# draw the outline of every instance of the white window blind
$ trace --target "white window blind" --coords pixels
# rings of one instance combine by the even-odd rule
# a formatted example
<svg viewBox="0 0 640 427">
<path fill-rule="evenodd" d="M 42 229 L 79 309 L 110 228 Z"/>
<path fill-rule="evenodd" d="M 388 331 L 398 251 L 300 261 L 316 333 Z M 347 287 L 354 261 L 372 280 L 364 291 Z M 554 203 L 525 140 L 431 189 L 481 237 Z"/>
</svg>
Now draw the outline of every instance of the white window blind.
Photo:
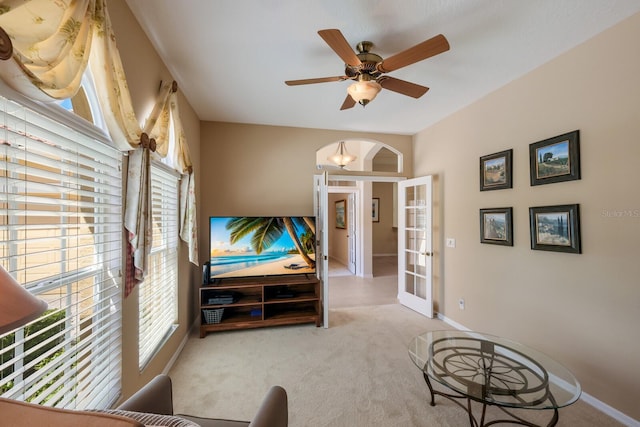
<svg viewBox="0 0 640 427">
<path fill-rule="evenodd" d="M 152 246 L 148 264 L 148 274 L 144 281 L 139 285 L 139 366 L 142 370 L 160 347 L 175 329 L 177 318 L 177 268 L 178 222 L 179 215 L 178 208 L 178 174 L 160 163 L 152 162 L 151 168 L 152 232 Z"/>
<path fill-rule="evenodd" d="M 121 342 L 122 174 L 121 170 L 122 154 L 108 145 L 98 132 L 88 132 L 89 125 L 75 127 L 74 116 L 65 121 L 70 127 L 50 118 L 48 109 L 35 107 L 27 101 L 16 102 L 0 96 L 0 262 L 22 285 L 48 303 L 48 309 L 39 319 L 0 338 L 0 396 L 63 408 L 106 408 L 117 399 L 121 388 Z M 64 117 L 66 112 L 60 111 L 57 117 Z"/>
</svg>

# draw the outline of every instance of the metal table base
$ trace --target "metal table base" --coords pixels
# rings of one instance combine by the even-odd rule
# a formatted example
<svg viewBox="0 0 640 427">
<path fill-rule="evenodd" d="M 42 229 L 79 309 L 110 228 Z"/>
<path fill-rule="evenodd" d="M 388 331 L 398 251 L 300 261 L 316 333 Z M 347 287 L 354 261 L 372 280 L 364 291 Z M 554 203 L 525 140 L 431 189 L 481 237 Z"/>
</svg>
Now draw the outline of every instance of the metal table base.
<svg viewBox="0 0 640 427">
<path fill-rule="evenodd" d="M 479 402 L 482 406 L 481 417 L 479 421 L 474 415 L 472 405 L 473 399 L 463 395 L 454 393 L 448 393 L 434 389 L 427 374 L 423 372 L 423 376 L 429 389 L 431 396 L 430 406 L 435 406 L 435 395 L 439 395 L 448 399 L 465 410 L 468 414 L 471 427 L 482 427 L 505 423 L 522 425 L 530 427 L 543 427 L 526 420 L 514 414 L 505 408 L 500 406 L 494 405 L 484 402 Z M 495 406 L 511 418 L 506 419 L 499 419 L 488 421 L 485 419 L 487 406 Z M 557 424 L 559 417 L 558 409 L 554 408 L 552 418 L 547 425 L 547 427 L 552 427 Z M 460 400 L 466 400 L 466 406 Z"/>
</svg>

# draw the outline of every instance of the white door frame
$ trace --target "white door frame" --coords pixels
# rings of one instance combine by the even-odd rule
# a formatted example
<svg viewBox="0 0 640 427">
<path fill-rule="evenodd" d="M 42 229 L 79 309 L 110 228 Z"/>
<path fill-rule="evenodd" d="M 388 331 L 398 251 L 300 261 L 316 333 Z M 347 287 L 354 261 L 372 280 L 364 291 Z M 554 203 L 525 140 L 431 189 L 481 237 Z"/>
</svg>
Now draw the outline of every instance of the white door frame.
<svg viewBox="0 0 640 427">
<path fill-rule="evenodd" d="M 320 175 L 314 175 L 314 213 L 316 217 L 316 268 L 317 276 L 322 285 L 321 296 L 322 316 L 324 328 L 328 328 L 329 319 L 328 314 L 329 279 L 328 276 L 328 236 L 327 232 L 328 224 L 328 212 L 327 173 Z"/>
<path fill-rule="evenodd" d="M 347 223 L 347 267 L 348 271 L 355 275 L 357 272 L 357 262 L 358 258 L 364 258 L 358 256 L 358 252 L 356 250 L 356 243 L 358 240 L 359 233 L 357 232 L 358 228 L 357 214 L 359 210 L 357 207 L 358 192 L 350 193 L 347 199 L 348 218 Z"/>
</svg>

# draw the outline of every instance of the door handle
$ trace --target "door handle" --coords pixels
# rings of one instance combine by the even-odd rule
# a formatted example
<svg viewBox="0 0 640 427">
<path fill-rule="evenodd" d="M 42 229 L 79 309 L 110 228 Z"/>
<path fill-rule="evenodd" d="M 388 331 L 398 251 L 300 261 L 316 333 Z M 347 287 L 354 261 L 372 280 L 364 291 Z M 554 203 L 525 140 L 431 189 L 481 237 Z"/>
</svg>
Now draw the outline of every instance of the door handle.
<svg viewBox="0 0 640 427">
<path fill-rule="evenodd" d="M 423 253 L 423 255 L 427 256 L 429 257 L 433 255 L 433 253 L 431 252 L 427 252 Z"/>
</svg>

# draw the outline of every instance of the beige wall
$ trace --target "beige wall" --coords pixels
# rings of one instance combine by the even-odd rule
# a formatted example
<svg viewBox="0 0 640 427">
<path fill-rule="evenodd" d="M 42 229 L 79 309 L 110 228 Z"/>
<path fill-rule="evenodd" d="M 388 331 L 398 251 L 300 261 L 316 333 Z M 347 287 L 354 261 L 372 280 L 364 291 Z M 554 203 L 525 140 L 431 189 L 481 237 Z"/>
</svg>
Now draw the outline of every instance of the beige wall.
<svg viewBox="0 0 640 427">
<path fill-rule="evenodd" d="M 200 225 L 202 230 L 208 229 L 208 217 L 214 215 L 313 215 L 313 175 L 320 173 L 315 166 L 316 157 L 315 152 L 322 147 L 342 139 L 363 138 L 379 141 L 394 147 L 404 154 L 408 174 L 412 172 L 411 137 L 407 136 L 285 127 L 209 122 L 202 122 L 201 133 L 201 155 L 204 160 L 202 167 L 202 195 Z M 200 233 L 201 261 L 208 245 L 206 233 Z"/>
<path fill-rule="evenodd" d="M 438 302 L 441 314 L 469 328 L 512 338 L 530 345 L 557 359 L 571 369 L 581 382 L 585 392 L 635 419 L 640 419 L 640 408 L 637 403 L 640 392 L 640 336 L 637 329 L 640 319 L 640 143 L 640 48 L 640 18 L 639 14 L 416 135 L 414 142 L 415 175 L 437 174 L 438 220 L 435 227 L 438 247 L 443 248 L 444 237 L 456 238 L 458 247 L 438 250 L 436 263 L 444 266 L 444 276 L 438 286 Z M 580 203 L 583 253 L 579 255 L 530 250 L 528 207 Z M 532 187 L 529 183 L 529 144 L 576 129 L 580 130 L 582 180 Z M 514 219 L 514 247 L 479 244 L 479 208 L 512 206 Z M 479 157 L 513 147 L 513 189 L 487 192 L 479 192 Z M 457 305 L 458 298 L 466 298 L 466 309 L 462 312 Z"/>
<path fill-rule="evenodd" d="M 394 208 L 393 191 L 394 183 L 384 182 L 373 183 L 372 192 L 372 198 L 379 198 L 379 222 L 372 222 L 372 251 L 373 255 L 393 255 L 397 254 L 397 238 L 398 240 L 397 229 L 393 225 L 393 212 Z"/>
<path fill-rule="evenodd" d="M 136 289 L 123 302 L 123 397 L 127 397 L 164 369 L 179 347 L 194 319 L 194 293 L 191 284 L 196 282 L 194 277 L 199 277 L 199 267 L 194 266 L 188 262 L 188 250 L 182 241 L 179 248 L 179 327 L 164 347 L 141 373 L 138 368 L 138 294 Z M 153 107 L 157 96 L 160 81 L 171 82 L 173 78 L 132 15 L 124 0 L 109 0 L 107 5 L 116 36 L 118 47 L 127 79 L 136 115 L 142 125 Z M 184 97 L 180 95 L 180 112 L 196 173 L 196 196 L 199 200 L 199 165 L 200 121 Z"/>
</svg>

